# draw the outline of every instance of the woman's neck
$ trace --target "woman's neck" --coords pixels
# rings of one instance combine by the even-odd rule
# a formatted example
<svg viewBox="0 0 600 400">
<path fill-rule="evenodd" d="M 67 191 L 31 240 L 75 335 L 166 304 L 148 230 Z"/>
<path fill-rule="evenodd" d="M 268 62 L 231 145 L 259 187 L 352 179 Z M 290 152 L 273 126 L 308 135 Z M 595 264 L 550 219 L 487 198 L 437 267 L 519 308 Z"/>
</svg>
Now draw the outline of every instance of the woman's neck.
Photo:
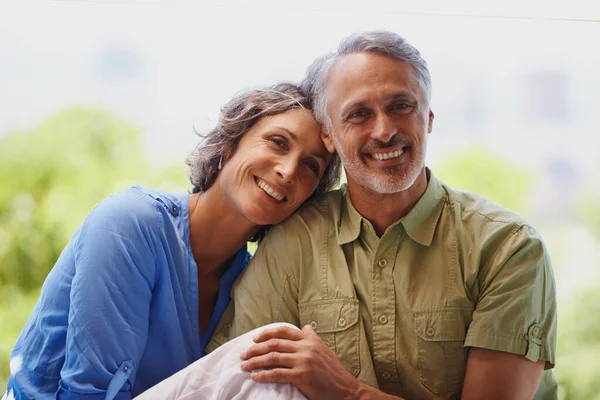
<svg viewBox="0 0 600 400">
<path fill-rule="evenodd" d="M 207 191 L 189 195 L 190 241 L 194 258 L 198 267 L 198 275 L 213 275 L 220 276 L 228 264 L 228 260 L 257 232 L 260 227 L 250 222 L 243 214 L 232 208 L 231 203 L 224 197 L 217 180 Z"/>
</svg>

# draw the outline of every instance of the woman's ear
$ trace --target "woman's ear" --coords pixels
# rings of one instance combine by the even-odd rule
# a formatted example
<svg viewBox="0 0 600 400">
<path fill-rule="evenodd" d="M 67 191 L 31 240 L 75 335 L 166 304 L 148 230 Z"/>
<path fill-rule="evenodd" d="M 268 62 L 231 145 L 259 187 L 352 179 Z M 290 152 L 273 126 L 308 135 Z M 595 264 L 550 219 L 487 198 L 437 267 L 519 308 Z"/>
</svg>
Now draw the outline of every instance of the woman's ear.
<svg viewBox="0 0 600 400">
<path fill-rule="evenodd" d="M 321 138 L 326 148 L 330 153 L 334 153 L 335 152 L 335 148 L 331 135 L 328 131 L 326 127 L 323 126 L 321 132 Z"/>
</svg>

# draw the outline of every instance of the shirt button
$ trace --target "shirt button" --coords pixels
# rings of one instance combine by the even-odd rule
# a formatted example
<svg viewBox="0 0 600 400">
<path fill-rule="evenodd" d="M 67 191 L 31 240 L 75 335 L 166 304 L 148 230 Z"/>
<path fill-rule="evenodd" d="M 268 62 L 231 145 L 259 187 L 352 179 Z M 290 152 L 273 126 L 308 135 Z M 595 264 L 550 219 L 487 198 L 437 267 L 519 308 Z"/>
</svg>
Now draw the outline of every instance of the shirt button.
<svg viewBox="0 0 600 400">
<path fill-rule="evenodd" d="M 428 327 L 430 328 L 427 328 L 426 332 L 427 336 L 433 336 L 435 332 L 435 331 L 432 327 Z"/>
<path fill-rule="evenodd" d="M 540 335 L 540 331 L 541 331 L 539 327 L 537 326 L 534 327 L 532 332 L 534 336 L 538 337 Z"/>
<path fill-rule="evenodd" d="M 347 322 L 345 318 L 341 317 L 338 321 L 338 325 L 342 327 L 346 325 Z"/>
<path fill-rule="evenodd" d="M 123 371 L 128 371 L 128 367 L 126 366 L 125 365 L 123 369 L 125 370 Z"/>
<path fill-rule="evenodd" d="M 378 262 L 378 266 L 382 268 L 387 266 L 388 262 L 386 259 L 380 259 Z"/>
<path fill-rule="evenodd" d="M 386 324 L 388 321 L 388 317 L 385 315 L 380 315 L 379 318 L 379 322 L 382 324 Z"/>
<path fill-rule="evenodd" d="M 317 324 L 316 321 L 312 321 L 310 324 L 310 325 L 313 329 L 314 330 L 318 329 L 317 328 Z"/>
<path fill-rule="evenodd" d="M 382 373 L 382 377 L 387 380 L 390 379 L 391 376 L 389 372 L 387 371 L 385 371 Z"/>
</svg>

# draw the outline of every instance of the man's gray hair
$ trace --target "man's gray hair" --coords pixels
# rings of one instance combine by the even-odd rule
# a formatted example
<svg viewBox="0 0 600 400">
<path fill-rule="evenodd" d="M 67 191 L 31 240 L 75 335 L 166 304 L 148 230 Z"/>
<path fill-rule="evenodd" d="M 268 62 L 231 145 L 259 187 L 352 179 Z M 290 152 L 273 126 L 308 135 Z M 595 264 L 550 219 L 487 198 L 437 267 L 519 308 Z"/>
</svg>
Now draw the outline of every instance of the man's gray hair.
<svg viewBox="0 0 600 400">
<path fill-rule="evenodd" d="M 332 68 L 340 57 L 345 55 L 364 52 L 384 55 L 410 64 L 418 76 L 420 84 L 424 94 L 426 105 L 431 101 L 431 77 L 426 62 L 421 56 L 418 50 L 410 44 L 402 37 L 390 31 L 379 30 L 352 34 L 341 41 L 337 51 L 323 56 L 315 60 L 308 68 L 306 77 L 301 84 L 302 90 L 310 94 L 313 100 L 315 116 L 319 122 L 325 125 L 327 129 L 331 131 L 331 119 L 327 112 L 327 107 L 330 96 L 328 85 L 329 76 Z"/>
</svg>

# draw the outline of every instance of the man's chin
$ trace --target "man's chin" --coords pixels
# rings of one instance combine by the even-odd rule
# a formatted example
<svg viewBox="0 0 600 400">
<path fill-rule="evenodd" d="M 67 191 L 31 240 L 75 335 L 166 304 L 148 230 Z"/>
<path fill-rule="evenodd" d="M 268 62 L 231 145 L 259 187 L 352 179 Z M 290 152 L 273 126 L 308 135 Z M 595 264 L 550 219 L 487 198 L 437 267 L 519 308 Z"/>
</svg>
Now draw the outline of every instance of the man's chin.
<svg viewBox="0 0 600 400">
<path fill-rule="evenodd" d="M 407 174 L 401 166 L 394 166 L 383 169 L 374 170 L 370 169 L 360 174 L 362 176 L 356 177 L 359 179 L 353 179 L 355 183 L 373 194 L 392 194 L 404 191 L 410 188 L 415 182 L 418 177 L 418 173 Z"/>
</svg>

